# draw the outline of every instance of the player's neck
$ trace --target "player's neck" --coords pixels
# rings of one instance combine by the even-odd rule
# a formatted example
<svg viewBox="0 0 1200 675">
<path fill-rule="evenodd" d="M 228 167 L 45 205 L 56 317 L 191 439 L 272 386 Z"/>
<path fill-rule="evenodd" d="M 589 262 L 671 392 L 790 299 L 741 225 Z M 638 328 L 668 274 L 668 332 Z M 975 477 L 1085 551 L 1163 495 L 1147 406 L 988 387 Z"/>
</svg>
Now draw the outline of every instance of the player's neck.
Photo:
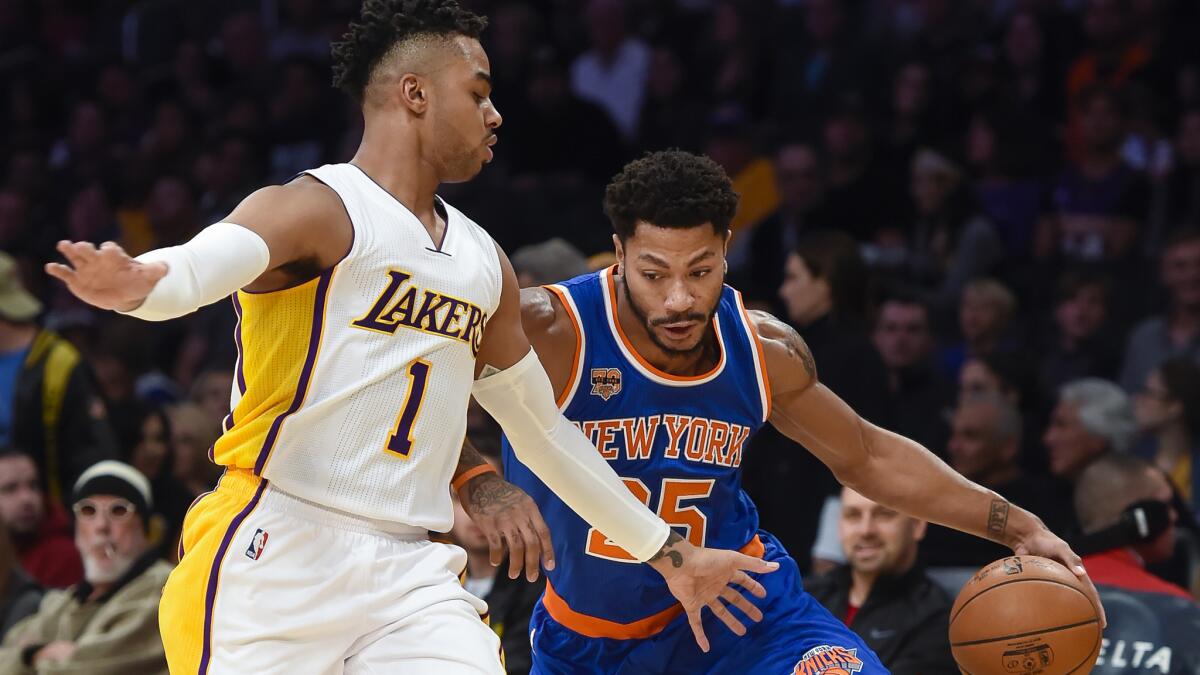
<svg viewBox="0 0 1200 675">
<path fill-rule="evenodd" d="M 625 292 L 623 279 L 616 277 L 615 281 L 618 286 L 617 299 L 617 318 L 623 331 L 636 353 L 656 368 L 669 374 L 684 377 L 704 374 L 711 370 L 720 357 L 711 331 L 702 339 L 699 348 L 687 353 L 668 352 L 660 347 L 651 337 L 644 322 L 631 307 Z"/>
<path fill-rule="evenodd" d="M 356 154 L 350 161 L 416 216 L 427 228 L 436 226 L 436 212 L 434 208 L 434 197 L 440 182 L 434 168 L 423 159 L 415 134 L 387 134 L 388 129 L 378 129 L 369 124 Z"/>
</svg>

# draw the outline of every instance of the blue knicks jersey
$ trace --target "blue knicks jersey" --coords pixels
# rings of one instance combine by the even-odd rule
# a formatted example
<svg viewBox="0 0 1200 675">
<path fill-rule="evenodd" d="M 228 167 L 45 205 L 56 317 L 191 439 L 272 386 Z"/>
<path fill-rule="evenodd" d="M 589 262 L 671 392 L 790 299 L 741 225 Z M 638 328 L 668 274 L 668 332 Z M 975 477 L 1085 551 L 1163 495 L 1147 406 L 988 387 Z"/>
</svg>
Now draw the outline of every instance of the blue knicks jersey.
<svg viewBox="0 0 1200 675">
<path fill-rule="evenodd" d="M 760 550 L 757 510 L 741 488 L 741 465 L 747 441 L 769 416 L 769 394 L 761 352 L 737 291 L 725 286 L 713 321 L 721 356 L 712 371 L 695 377 L 672 376 L 655 368 L 634 351 L 618 322 L 612 268 L 550 287 L 574 320 L 578 342 L 571 382 L 558 404 L 566 417 L 582 430 L 633 493 L 693 544 L 726 549 Z M 502 441 L 505 477 L 526 491 L 537 503 L 551 530 L 557 565 L 549 574 L 543 603 L 555 619 L 578 632 L 596 637 L 645 637 L 655 632 L 681 611 L 660 574 L 647 565 L 640 564 L 580 518 L 515 457 L 507 437 Z"/>
</svg>

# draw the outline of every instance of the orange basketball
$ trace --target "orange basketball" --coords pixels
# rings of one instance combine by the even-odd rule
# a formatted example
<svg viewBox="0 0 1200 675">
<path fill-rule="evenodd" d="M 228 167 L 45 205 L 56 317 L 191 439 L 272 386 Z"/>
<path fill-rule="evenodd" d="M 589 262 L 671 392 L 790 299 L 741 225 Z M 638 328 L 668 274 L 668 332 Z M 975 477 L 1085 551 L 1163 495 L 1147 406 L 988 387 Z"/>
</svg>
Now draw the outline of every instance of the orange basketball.
<svg viewBox="0 0 1200 675">
<path fill-rule="evenodd" d="M 951 611 L 949 635 L 953 655 L 961 670 L 968 675 L 1086 675 L 1093 668 L 1101 646 L 1101 630 L 1097 609 L 1084 591 L 1085 587 L 1074 574 L 1057 562 L 1036 556 L 1014 556 L 991 563 L 976 573 L 960 591 Z"/>
</svg>

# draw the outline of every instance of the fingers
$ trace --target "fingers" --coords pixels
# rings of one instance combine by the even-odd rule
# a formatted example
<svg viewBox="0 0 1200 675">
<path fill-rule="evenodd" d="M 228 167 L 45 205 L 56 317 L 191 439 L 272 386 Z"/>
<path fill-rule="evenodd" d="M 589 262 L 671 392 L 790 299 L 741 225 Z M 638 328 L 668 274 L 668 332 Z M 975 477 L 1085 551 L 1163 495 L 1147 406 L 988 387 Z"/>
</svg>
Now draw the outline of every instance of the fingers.
<svg viewBox="0 0 1200 675">
<path fill-rule="evenodd" d="M 525 563 L 525 544 L 520 532 L 506 532 L 505 537 L 507 541 L 509 549 L 509 579 L 516 579 L 519 577 L 522 567 Z"/>
<path fill-rule="evenodd" d="M 765 598 L 767 594 L 765 588 L 758 582 L 744 572 L 739 570 L 734 576 L 732 582 L 741 586 L 755 596 L 761 598 Z"/>
<path fill-rule="evenodd" d="M 555 567 L 554 550 L 550 532 L 545 522 L 537 508 L 533 505 L 533 512 L 530 516 L 530 526 L 535 533 L 539 541 L 542 560 L 546 570 L 553 570 Z"/>
<path fill-rule="evenodd" d="M 1086 586 L 1085 590 L 1088 596 L 1098 611 L 1100 623 L 1102 629 L 1107 626 L 1106 614 L 1097 589 L 1081 564 L 1072 567 L 1078 577 L 1083 581 Z"/>
<path fill-rule="evenodd" d="M 722 599 L 736 607 L 751 620 L 756 623 L 762 620 L 763 616 L 762 611 L 740 592 L 736 588 L 728 587 L 721 594 Z"/>
<path fill-rule="evenodd" d="M 494 567 L 498 566 L 503 562 L 505 553 L 505 545 L 503 540 L 499 533 L 492 527 L 483 527 L 482 524 L 479 528 L 485 535 L 487 539 L 489 547 L 489 562 Z"/>
<path fill-rule="evenodd" d="M 96 260 L 98 253 L 94 246 L 88 242 L 70 242 L 65 240 L 58 242 L 57 249 L 77 271 L 86 267 Z"/>
<path fill-rule="evenodd" d="M 744 636 L 747 632 L 744 624 L 730 612 L 728 608 L 718 599 L 713 599 L 706 604 L 714 615 L 719 619 L 733 632 L 739 636 Z"/>
<path fill-rule="evenodd" d="M 694 635 L 696 642 L 703 652 L 707 653 L 711 649 L 703 628 L 699 606 L 687 612 L 688 621 Z"/>
<path fill-rule="evenodd" d="M 60 280 L 68 284 L 74 283 L 77 279 L 75 271 L 69 266 L 57 263 L 47 263 L 44 267 L 47 274 Z"/>
<path fill-rule="evenodd" d="M 777 562 L 769 562 L 762 559 L 735 552 L 733 554 L 736 558 L 736 567 L 741 570 L 759 573 L 765 573 L 772 572 L 778 569 L 779 565 Z"/>
<path fill-rule="evenodd" d="M 527 580 L 531 582 L 536 581 L 538 577 L 540 569 L 539 565 L 541 556 L 541 542 L 530 526 L 527 524 L 520 528 L 520 535 L 523 539 L 524 557 L 524 565 Z"/>
</svg>

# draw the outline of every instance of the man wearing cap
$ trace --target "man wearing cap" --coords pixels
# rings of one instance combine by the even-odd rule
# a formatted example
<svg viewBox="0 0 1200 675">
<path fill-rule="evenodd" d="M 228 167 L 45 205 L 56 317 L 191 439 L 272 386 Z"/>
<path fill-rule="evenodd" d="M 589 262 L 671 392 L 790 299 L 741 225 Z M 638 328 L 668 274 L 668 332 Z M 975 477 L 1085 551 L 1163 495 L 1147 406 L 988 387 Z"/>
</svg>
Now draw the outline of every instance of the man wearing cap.
<svg viewBox="0 0 1200 675">
<path fill-rule="evenodd" d="M 75 348 L 53 332 L 41 328 L 35 320 L 42 310 L 42 304 L 21 285 L 15 260 L 0 252 L 0 445 L 12 445 L 29 453 L 35 458 L 46 492 L 52 499 L 66 501 L 68 488 L 83 469 L 97 461 L 115 456 L 113 439 L 103 404 L 88 369 Z"/>
<path fill-rule="evenodd" d="M 20 675 L 49 672 L 79 672 L 91 675 L 167 674 L 165 655 L 158 629 L 158 601 L 172 566 L 158 559 L 147 538 L 147 522 L 153 506 L 149 481 L 134 467 L 107 459 L 86 470 L 76 482 L 71 497 L 76 520 L 75 542 L 84 562 L 85 581 L 69 589 L 47 593 L 37 613 L 11 628 L 0 648 L 0 673 Z"/>
</svg>

